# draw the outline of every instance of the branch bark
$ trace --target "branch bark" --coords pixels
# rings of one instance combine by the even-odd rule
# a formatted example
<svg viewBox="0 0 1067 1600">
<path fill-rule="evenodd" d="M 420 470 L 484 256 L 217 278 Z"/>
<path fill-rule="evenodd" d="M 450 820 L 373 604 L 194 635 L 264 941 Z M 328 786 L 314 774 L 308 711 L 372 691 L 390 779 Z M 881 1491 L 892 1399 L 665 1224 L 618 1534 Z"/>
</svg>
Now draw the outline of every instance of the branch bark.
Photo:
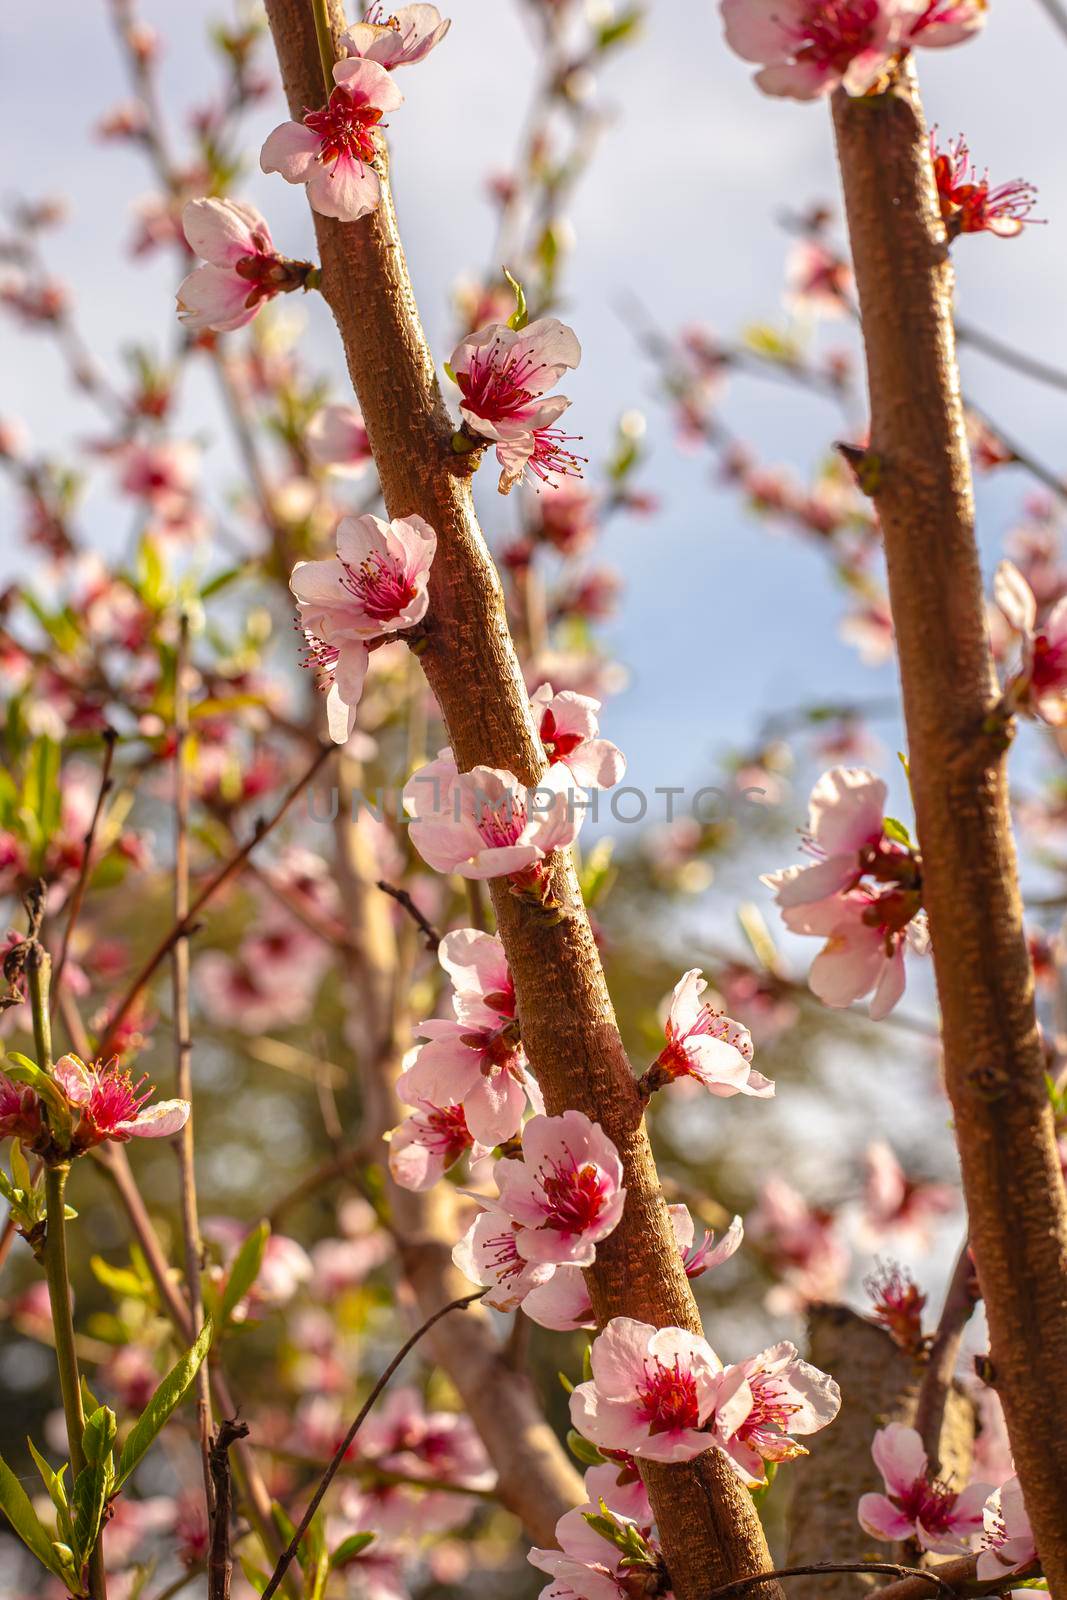
<svg viewBox="0 0 1067 1600">
<path fill-rule="evenodd" d="M 874 1431 L 894 1421 L 914 1426 L 924 1367 L 898 1348 L 886 1331 L 841 1305 L 822 1304 L 811 1307 L 808 1318 L 808 1359 L 834 1374 L 842 1390 L 842 1410 L 832 1426 L 810 1439 L 809 1454 L 789 1469 L 794 1489 L 789 1511 L 788 1564 L 846 1562 L 884 1553 L 886 1547 L 870 1546 L 857 1521 L 857 1503 L 863 1492 L 882 1492 L 882 1481 L 870 1455 Z M 975 1421 L 973 1404 L 958 1388 L 948 1390 L 938 1442 L 943 1471 L 959 1486 L 969 1478 Z M 824 1572 L 790 1584 L 790 1600 L 854 1600 L 857 1594 L 877 1586 L 858 1575 Z"/>
<path fill-rule="evenodd" d="M 872 419 L 870 454 L 880 469 L 876 501 L 883 527 L 911 761 L 911 775 L 943 1028 L 946 1079 L 954 1113 L 978 1275 L 988 1312 L 992 1357 L 1016 1463 L 1051 1591 L 1067 1595 L 1067 1397 L 1061 1379 L 1067 1357 L 1067 1216 L 1034 1012 L 1032 975 L 1023 931 L 1002 739 L 985 731 L 998 692 L 987 632 L 951 313 L 953 283 L 913 64 L 907 62 L 886 93 L 854 100 L 838 92 L 833 109 L 866 350 Z"/>
<path fill-rule="evenodd" d="M 390 516 L 419 513 L 437 530 L 438 549 L 431 576 L 428 639 L 420 658 L 443 715 L 460 769 L 484 762 L 536 783 L 545 765 L 504 612 L 500 584 L 474 513 L 469 475 L 474 462 L 451 451 L 453 424 L 447 415 L 415 304 L 388 183 L 383 174 L 383 200 L 374 215 L 350 225 L 315 216 L 325 295 L 338 323 Z M 554 865 L 554 894 L 566 915 L 552 928 L 498 884 L 492 886 L 498 926 L 514 977 L 524 1043 L 552 1114 L 574 1106 L 598 1121 L 620 1150 L 628 1191 L 625 1215 L 588 1275 L 599 1322 L 618 1314 L 700 1330 L 699 1314 L 677 1253 L 643 1122 L 634 1078 L 623 1049 L 572 862 L 565 854 Z M 693 1600 L 717 1585 L 770 1568 L 766 1542 L 750 1498 L 718 1451 L 687 1465 L 649 1468 L 646 1478 L 678 1600 Z M 320 61 L 309 0 L 268 0 L 267 10 L 292 116 L 323 101 Z M 333 6 L 335 37 L 342 18 Z"/>
</svg>

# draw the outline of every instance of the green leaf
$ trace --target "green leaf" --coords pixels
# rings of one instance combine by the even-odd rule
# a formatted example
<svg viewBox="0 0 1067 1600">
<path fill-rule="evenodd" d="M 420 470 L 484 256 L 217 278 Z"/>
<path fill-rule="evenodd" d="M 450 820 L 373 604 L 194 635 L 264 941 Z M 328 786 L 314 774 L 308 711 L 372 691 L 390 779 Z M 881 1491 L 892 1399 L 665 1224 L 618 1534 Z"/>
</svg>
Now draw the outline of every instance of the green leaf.
<svg viewBox="0 0 1067 1600">
<path fill-rule="evenodd" d="M 528 320 L 527 302 L 525 292 L 521 284 L 511 273 L 505 265 L 502 269 L 505 278 L 515 295 L 516 301 L 516 309 L 508 320 L 507 326 L 516 331 L 520 331 L 527 326 Z"/>
<path fill-rule="evenodd" d="M 330 1571 L 330 1559 L 325 1537 L 323 1517 L 320 1511 L 313 1519 L 302 1542 L 307 1552 L 304 1562 L 304 1600 L 321 1600 Z"/>
<path fill-rule="evenodd" d="M 330 1566 L 335 1569 L 341 1567 L 356 1557 L 373 1542 L 376 1536 L 374 1532 L 362 1532 L 348 1536 L 336 1547 L 330 1558 Z"/>
<path fill-rule="evenodd" d="M 560 1371 L 557 1374 L 559 1381 L 567 1394 L 573 1393 L 575 1386 L 566 1374 Z"/>
<path fill-rule="evenodd" d="M 121 1452 L 115 1488 L 119 1488 L 131 1475 L 192 1384 L 210 1346 L 214 1330 L 212 1322 L 208 1319 L 194 1344 L 179 1360 L 163 1380 L 127 1437 Z"/>
<path fill-rule="evenodd" d="M 61 1560 L 47 1531 L 38 1518 L 26 1493 L 18 1479 L 4 1460 L 0 1456 L 0 1507 L 15 1533 L 42 1565 L 66 1583 L 66 1574 Z"/>
<path fill-rule="evenodd" d="M 113 1470 L 109 1454 L 105 1459 L 87 1464 L 74 1481 L 71 1497 L 71 1511 L 76 1559 L 81 1566 L 89 1560 L 98 1540 L 104 1511 L 113 1484 Z"/>
<path fill-rule="evenodd" d="M 897 819 L 888 816 L 883 818 L 883 830 L 887 837 L 909 848 L 912 844 L 909 832 L 905 825 Z"/>
<path fill-rule="evenodd" d="M 596 42 L 598 50 L 604 50 L 624 41 L 635 32 L 643 20 L 643 13 L 640 8 L 634 7 L 617 18 L 600 26 L 596 35 Z"/>
<path fill-rule="evenodd" d="M 220 1328 L 228 1322 L 238 1304 L 247 1294 L 255 1282 L 260 1271 L 271 1230 L 269 1222 L 263 1220 L 244 1240 L 233 1263 L 220 1302 L 218 1316 Z"/>
<path fill-rule="evenodd" d="M 91 1464 L 98 1464 L 107 1460 L 113 1448 L 117 1432 L 117 1421 L 114 1412 L 106 1406 L 99 1406 L 88 1416 L 83 1433 L 83 1448 L 87 1462 Z"/>
<path fill-rule="evenodd" d="M 69 1463 L 65 1463 L 56 1473 L 36 1448 L 32 1440 L 27 1438 L 28 1447 L 57 1513 L 58 1529 L 62 1536 L 68 1541 L 73 1537 L 70 1522 L 65 1476 Z"/>
<path fill-rule="evenodd" d="M 98 1255 L 90 1257 L 90 1267 L 98 1282 L 118 1296 L 137 1299 L 143 1301 L 149 1298 L 150 1291 L 136 1272 L 130 1269 L 115 1267 Z"/>
<path fill-rule="evenodd" d="M 30 1059 L 18 1052 L 12 1052 L 5 1059 L 3 1069 L 7 1077 L 32 1088 L 46 1105 L 54 1125 L 57 1129 L 70 1126 L 70 1115 L 67 1102 L 57 1084 Z"/>
<path fill-rule="evenodd" d="M 586 1466 L 595 1466 L 603 1463 L 606 1459 L 594 1445 L 572 1428 L 567 1431 L 566 1442 L 570 1451 L 580 1463 Z"/>
<path fill-rule="evenodd" d="M 27 1195 L 33 1187 L 29 1165 L 19 1140 L 15 1139 L 12 1143 L 10 1151 L 10 1159 L 13 1183 Z"/>
</svg>

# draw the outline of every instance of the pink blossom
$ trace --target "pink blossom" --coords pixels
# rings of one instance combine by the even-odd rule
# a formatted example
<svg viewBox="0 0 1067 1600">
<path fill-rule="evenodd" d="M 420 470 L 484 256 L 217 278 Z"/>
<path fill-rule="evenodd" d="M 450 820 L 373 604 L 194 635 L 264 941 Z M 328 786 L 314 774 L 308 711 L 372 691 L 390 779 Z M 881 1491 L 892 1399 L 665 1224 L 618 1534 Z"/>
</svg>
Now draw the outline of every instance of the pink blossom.
<svg viewBox="0 0 1067 1600">
<path fill-rule="evenodd" d="M 321 215 L 345 222 L 355 221 L 376 209 L 380 199 L 380 182 L 373 165 L 378 150 L 376 129 L 384 113 L 398 108 L 404 98 L 383 66 L 372 60 L 353 56 L 334 63 L 333 74 L 335 85 L 325 108 L 306 112 L 302 123 L 284 122 L 269 135 L 260 154 L 263 172 L 279 172 L 289 183 L 306 183 L 310 206 Z"/>
<path fill-rule="evenodd" d="M 460 411 L 467 429 L 478 438 L 494 441 L 501 469 L 500 492 L 506 493 L 529 471 L 538 478 L 550 480 L 557 474 L 576 475 L 579 471 L 577 459 L 565 449 L 566 437 L 553 425 L 571 403 L 564 396 L 546 394 L 568 370 L 579 365 L 581 347 L 571 328 L 550 317 L 517 331 L 497 322 L 464 339 L 452 355 L 450 367 L 462 395 Z"/>
<path fill-rule="evenodd" d="M 468 1128 L 475 1140 L 490 1147 L 508 1140 L 519 1131 L 529 1096 L 540 1103 L 537 1087 L 526 1071 L 526 1058 L 512 1027 L 483 1027 L 458 1019 L 432 1019 L 419 1024 L 418 1033 L 428 1041 L 407 1056 L 405 1068 L 397 1081 L 397 1093 L 406 1103 L 427 1108 L 462 1106 Z"/>
<path fill-rule="evenodd" d="M 362 415 L 354 406 L 334 404 L 325 406 L 314 414 L 305 431 L 305 442 L 310 459 L 318 466 L 331 469 L 339 475 L 356 476 L 362 473 L 372 458 L 368 436 Z"/>
<path fill-rule="evenodd" d="M 0 1138 L 15 1137 L 27 1146 L 32 1146 L 45 1131 L 39 1100 L 31 1087 L 17 1084 L 0 1071 Z"/>
<path fill-rule="evenodd" d="M 541 685 L 530 698 L 541 741 L 550 764 L 561 763 L 568 768 L 578 783 L 587 789 L 612 787 L 625 775 L 626 766 L 625 757 L 615 745 L 598 737 L 601 702 L 589 696 L 566 690 L 555 693 L 550 683 Z"/>
<path fill-rule="evenodd" d="M 119 458 L 122 469 L 119 485 L 123 491 L 148 503 L 153 509 L 177 512 L 184 508 L 195 487 L 199 451 L 193 443 L 184 441 L 162 441 L 125 446 Z"/>
<path fill-rule="evenodd" d="M 726 1370 L 726 1376 L 742 1373 L 751 1394 L 753 1404 L 736 1431 L 727 1437 L 722 1447 L 746 1483 L 753 1487 L 766 1481 L 764 1461 L 780 1462 L 807 1453 L 792 1435 L 807 1435 L 820 1430 L 834 1420 L 841 1406 L 841 1395 L 837 1383 L 822 1371 L 799 1358 L 795 1345 L 784 1341 Z"/>
<path fill-rule="evenodd" d="M 490 1286 L 490 1291 L 485 1297 L 486 1303 L 501 1311 L 512 1310 L 522 1304 L 530 1291 L 548 1282 L 557 1269 L 551 1262 L 531 1261 L 519 1250 L 523 1231 L 501 1204 L 482 1199 L 482 1210 L 452 1252 L 453 1263 L 473 1282 Z"/>
<path fill-rule="evenodd" d="M 573 782 L 562 763 L 550 768 L 536 788 L 527 789 L 510 772 L 478 766 L 460 775 L 450 749 L 413 775 L 404 790 L 404 806 L 411 819 L 410 840 L 426 862 L 436 870 L 472 879 L 490 879 L 518 873 L 545 860 L 555 850 L 571 845 L 585 817 L 585 794 Z"/>
<path fill-rule="evenodd" d="M 288 1304 L 302 1287 L 311 1281 L 314 1271 L 311 1259 L 301 1245 L 290 1237 L 272 1232 L 266 1240 L 261 1263 L 255 1282 L 236 1308 L 236 1320 L 241 1321 L 266 1309 L 280 1308 Z M 203 1235 L 221 1248 L 223 1267 L 229 1271 L 249 1231 L 245 1225 L 230 1217 L 217 1216 L 204 1219 L 202 1226 Z"/>
<path fill-rule="evenodd" d="M 916 1358 L 923 1356 L 927 1346 L 922 1324 L 922 1314 L 926 1304 L 926 1298 L 908 1272 L 894 1265 L 877 1266 L 874 1273 L 865 1278 L 863 1287 L 871 1300 L 871 1317 L 889 1333 L 897 1347 Z"/>
<path fill-rule="evenodd" d="M 361 1432 L 361 1455 L 378 1463 L 384 1470 L 480 1489 L 492 1488 L 494 1476 L 484 1447 L 470 1419 L 459 1412 L 427 1409 L 423 1396 L 410 1386 L 391 1389 L 367 1420 Z"/>
<path fill-rule="evenodd" d="M 1022 660 L 1019 670 L 1008 683 L 1006 693 L 1013 705 L 1030 712 L 1052 726 L 1061 727 L 1067 724 L 1067 595 L 1057 600 L 1040 626 L 1037 621 L 1037 603 L 1032 589 L 1017 567 L 1005 559 L 997 568 L 994 584 L 994 595 L 998 606 L 1011 627 L 1021 637 Z"/>
<path fill-rule="evenodd" d="M 879 1540 L 895 1541 L 914 1537 L 924 1550 L 953 1555 L 968 1550 L 983 1526 L 983 1509 L 992 1489 L 988 1484 L 975 1483 L 957 1493 L 941 1482 L 931 1480 L 927 1459 L 918 1431 L 898 1423 L 892 1423 L 875 1434 L 871 1455 L 883 1478 L 886 1492 L 864 1494 L 859 1501 L 858 1518 L 865 1531 Z"/>
<path fill-rule="evenodd" d="M 887 791 L 885 783 L 867 770 L 836 767 L 821 776 L 810 796 L 808 828 L 803 840 L 804 851 L 817 858 L 813 865 L 788 869 L 763 879 L 776 889 L 779 906 L 785 908 L 814 902 L 853 886 L 862 874 L 864 863 L 892 844 L 884 836 L 884 813 Z"/>
<path fill-rule="evenodd" d="M 1017 179 L 993 188 L 987 171 L 981 176 L 972 164 L 967 144 L 962 135 L 944 150 L 938 150 L 935 135 L 931 135 L 931 152 L 941 214 L 950 240 L 962 234 L 987 231 L 1001 238 L 1014 237 L 1021 233 L 1037 200 L 1037 190 L 1028 182 Z"/>
<path fill-rule="evenodd" d="M 117 1058 L 88 1065 L 75 1055 L 67 1053 L 55 1063 L 53 1075 L 76 1118 L 72 1146 L 77 1151 L 88 1150 L 106 1141 L 127 1142 L 134 1137 L 157 1138 L 169 1137 L 182 1129 L 190 1116 L 190 1104 L 185 1100 L 173 1099 L 146 1106 L 154 1090 L 143 1088 L 146 1078 L 135 1084 L 129 1072 L 120 1067 Z"/>
<path fill-rule="evenodd" d="M 289 583 L 298 603 L 299 621 L 308 643 L 309 663 L 319 671 L 321 685 L 327 689 L 327 716 L 331 738 L 344 744 L 352 733 L 368 665 L 370 644 L 420 623 L 427 610 L 429 572 L 436 550 L 436 534 L 422 518 L 416 515 L 386 523 L 370 514 L 342 519 L 337 530 L 337 555 L 326 560 L 297 562 Z"/>
<path fill-rule="evenodd" d="M 428 1190 L 467 1152 L 474 1161 L 489 1153 L 490 1147 L 476 1141 L 468 1126 L 463 1104 L 454 1101 L 440 1106 L 422 1099 L 417 1110 L 392 1132 L 389 1143 L 389 1168 L 394 1181 L 401 1187 L 416 1191 Z"/>
<path fill-rule="evenodd" d="M 863 1199 L 862 1225 L 864 1241 L 875 1248 L 891 1235 L 899 1239 L 904 1236 L 913 1248 L 929 1249 L 932 1224 L 955 1206 L 955 1197 L 948 1185 L 914 1181 L 908 1178 L 887 1141 L 875 1140 L 868 1145 L 864 1157 L 866 1176 Z"/>
<path fill-rule="evenodd" d="M 984 1536 L 977 1562 L 977 1576 L 981 1582 L 999 1578 L 1035 1562 L 1037 1554 L 1030 1522 L 1024 1503 L 1019 1479 L 1014 1476 L 990 1495 L 983 1510 Z"/>
<path fill-rule="evenodd" d="M 905 990 L 905 950 L 909 945 L 918 953 L 926 953 L 929 936 L 912 891 L 896 890 L 877 895 L 861 889 L 814 904 L 784 911 L 783 920 L 790 931 L 825 937 L 827 942 L 812 964 L 808 982 L 813 992 L 828 1006 L 841 1009 L 870 993 L 869 1014 L 874 1021 L 884 1018 L 898 1002 Z"/>
<path fill-rule="evenodd" d="M 442 19 L 438 8 L 431 4 L 411 4 L 399 7 L 395 12 L 383 14 L 384 6 L 380 3 L 371 6 L 360 23 L 352 25 L 341 37 L 340 44 L 349 56 L 365 58 L 376 62 L 390 71 L 399 66 L 419 63 L 442 41 L 451 26 L 451 19 Z"/>
<path fill-rule="evenodd" d="M 306 287 L 312 270 L 311 263 L 292 261 L 276 252 L 266 220 L 253 206 L 229 200 L 205 198 L 188 201 L 182 213 L 182 228 L 191 250 L 205 262 L 184 279 L 177 292 L 178 316 L 191 333 L 211 329 L 218 332 L 232 331 L 252 321 L 263 304 L 280 293 Z"/>
<path fill-rule="evenodd" d="M 235 957 L 218 949 L 206 951 L 197 960 L 193 969 L 194 994 L 207 1017 L 218 1026 L 255 1034 L 298 1022 L 307 1014 L 322 966 L 314 965 L 289 972 L 285 981 L 279 981 L 277 971 L 257 968 L 242 949 Z"/>
<path fill-rule="evenodd" d="M 849 294 L 853 285 L 852 275 L 847 263 L 818 239 L 802 238 L 793 243 L 787 258 L 785 300 L 790 311 L 838 319 L 846 313 Z"/>
<path fill-rule="evenodd" d="M 666 1046 L 643 1080 L 650 1091 L 677 1078 L 692 1077 L 713 1095 L 728 1096 L 740 1093 L 766 1098 L 774 1095 L 774 1085 L 751 1067 L 753 1044 L 748 1030 L 701 1000 L 708 984 L 698 969 L 690 969 L 674 987 L 665 1028 Z"/>
<path fill-rule="evenodd" d="M 752 1406 L 752 1397 L 743 1374 L 736 1367 L 727 1378 L 718 1357 L 704 1339 L 678 1327 L 658 1329 L 630 1318 L 615 1317 L 593 1343 L 591 1353 L 593 1379 L 576 1387 L 569 1402 L 573 1427 L 601 1448 L 626 1451 L 639 1458 L 667 1462 L 688 1461 L 736 1433 Z"/>
<path fill-rule="evenodd" d="M 627 1472 L 628 1483 L 620 1484 L 617 1465 L 609 1463 L 586 1472 L 585 1483 L 588 1501 L 558 1519 L 555 1530 L 557 1549 L 532 1548 L 527 1559 L 554 1580 L 541 1591 L 540 1600 L 630 1600 L 635 1591 L 662 1593 L 663 1563 L 647 1495 L 636 1472 Z M 624 1556 L 622 1545 L 598 1530 L 606 1518 L 621 1537 L 630 1536 L 642 1557 Z"/>
<path fill-rule="evenodd" d="M 727 42 L 745 60 L 764 64 L 754 80 L 765 93 L 805 100 L 829 93 L 840 84 L 852 95 L 871 93 L 895 59 L 907 53 L 912 45 L 941 46 L 962 41 L 983 24 L 986 0 L 964 0 L 960 5 L 947 0 L 721 0 Z"/>
<path fill-rule="evenodd" d="M 460 1021 L 485 1027 L 502 1026 L 515 1023 L 517 1014 L 514 984 L 503 947 L 498 937 L 472 928 L 452 930 L 442 938 L 438 951 L 438 959 L 451 980 L 453 1010 Z"/>
<path fill-rule="evenodd" d="M 522 1301 L 523 1312 L 539 1325 L 557 1331 L 569 1331 L 596 1326 L 596 1321 L 582 1269 L 576 1266 L 560 1265 L 547 1282 L 531 1290 Z M 694 1278 L 721 1265 L 735 1254 L 743 1239 L 742 1218 L 736 1217 L 716 1245 L 712 1233 L 706 1229 L 700 1245 L 695 1244 L 695 1224 L 687 1206 L 677 1204 L 668 1207 L 679 1253 L 688 1277 Z"/>
<path fill-rule="evenodd" d="M 573 1108 L 556 1117 L 534 1115 L 523 1129 L 523 1160 L 499 1160 L 495 1172 L 502 1208 L 518 1226 L 517 1246 L 527 1261 L 589 1266 L 596 1257 L 595 1245 L 613 1231 L 621 1217 L 626 1197 L 622 1166 L 616 1148 L 598 1125 Z"/>
</svg>

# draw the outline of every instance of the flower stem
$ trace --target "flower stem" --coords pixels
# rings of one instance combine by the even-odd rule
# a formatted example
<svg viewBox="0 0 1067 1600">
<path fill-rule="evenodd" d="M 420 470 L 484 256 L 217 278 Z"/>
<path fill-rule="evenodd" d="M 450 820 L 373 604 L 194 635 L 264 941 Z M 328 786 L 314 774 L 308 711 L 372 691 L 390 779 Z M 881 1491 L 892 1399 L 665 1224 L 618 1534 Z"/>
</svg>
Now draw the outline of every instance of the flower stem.
<svg viewBox="0 0 1067 1600">
<path fill-rule="evenodd" d="M 311 0 L 312 10 L 314 18 L 316 34 L 328 99 L 334 88 L 333 68 L 336 60 L 336 51 L 329 13 L 329 0 Z"/>
<path fill-rule="evenodd" d="M 46 1074 L 51 1074 L 53 1064 L 49 999 L 51 968 L 51 959 L 47 951 L 34 939 L 31 945 L 26 964 L 26 970 L 37 1066 Z"/>
</svg>

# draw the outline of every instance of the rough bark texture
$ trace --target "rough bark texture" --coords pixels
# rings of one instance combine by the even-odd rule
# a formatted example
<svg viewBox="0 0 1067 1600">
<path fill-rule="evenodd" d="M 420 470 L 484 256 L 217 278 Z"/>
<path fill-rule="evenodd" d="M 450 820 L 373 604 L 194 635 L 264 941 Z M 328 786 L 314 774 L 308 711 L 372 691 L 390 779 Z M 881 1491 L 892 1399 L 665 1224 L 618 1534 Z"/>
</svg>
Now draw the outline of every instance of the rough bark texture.
<svg viewBox="0 0 1067 1600">
<path fill-rule="evenodd" d="M 1067 1217 L 1034 1013 L 1032 975 L 1024 938 L 1001 740 L 983 730 L 998 693 L 987 634 L 952 323 L 952 278 L 913 69 L 909 63 L 887 93 L 861 100 L 835 95 L 834 117 L 866 348 L 872 417 L 870 463 L 883 530 L 908 732 L 912 782 L 943 1027 L 946 1074 L 960 1153 L 977 1270 L 988 1312 L 993 1366 L 1037 1543 L 1053 1592 L 1067 1597 L 1067 1392 Z"/>
<path fill-rule="evenodd" d="M 453 425 L 445 409 L 416 309 L 388 187 L 376 214 L 352 225 L 315 217 L 325 296 L 336 316 L 391 517 L 419 513 L 435 528 L 440 543 L 431 576 L 427 645 L 420 658 L 440 706 L 460 769 L 482 763 L 509 770 L 534 783 L 545 765 L 504 612 L 500 583 L 474 514 L 469 475 L 475 462 L 450 450 Z M 556 894 L 567 915 L 555 927 L 494 884 L 494 905 L 516 986 L 524 1042 L 552 1114 L 576 1106 L 599 1121 L 621 1150 L 629 1193 L 625 1216 L 590 1273 L 593 1302 L 602 1321 L 617 1313 L 698 1330 L 700 1317 L 679 1260 L 642 1120 L 632 1072 L 623 1049 L 570 857 L 556 866 Z M 694 1600 L 717 1585 L 769 1568 L 766 1542 L 749 1496 L 717 1451 L 691 1464 L 652 1471 L 647 1478 L 678 1600 Z M 325 98 L 309 0 L 268 0 L 267 9 L 291 110 L 296 117 Z"/>
<path fill-rule="evenodd" d="M 869 1558 L 898 1559 L 898 1553 L 873 1544 L 858 1525 L 856 1506 L 862 1493 L 883 1491 L 883 1483 L 870 1455 L 874 1431 L 895 1420 L 914 1427 L 924 1366 L 896 1347 L 888 1333 L 841 1304 L 813 1305 L 808 1316 L 808 1360 L 834 1375 L 842 1389 L 842 1409 L 834 1424 L 807 1441 L 810 1454 L 791 1465 L 792 1495 L 789 1512 L 789 1543 L 785 1566 Z M 960 1389 L 948 1390 L 939 1444 L 944 1474 L 961 1486 L 969 1478 L 975 1425 L 974 1406 Z M 842 1573 L 801 1577 L 790 1581 L 790 1600 L 853 1600 L 858 1593 L 878 1587 L 884 1580 Z"/>
<path fill-rule="evenodd" d="M 474 1304 L 460 1317 L 443 1318 L 426 1338 L 430 1353 L 453 1382 L 497 1472 L 499 1498 L 522 1522 L 532 1541 L 551 1546 L 557 1520 L 585 1498 L 580 1476 L 545 1419 L 529 1380 L 509 1367 L 485 1309 Z M 357 828 L 350 822 L 349 792 L 350 762 L 341 759 L 342 797 L 337 819 L 338 877 L 354 945 L 345 957 L 346 979 L 358 1002 L 364 1106 L 363 1137 L 380 1160 L 382 1135 L 404 1115 L 395 1095 L 395 1080 L 411 1034 L 404 998 L 396 989 L 407 980 L 399 969 L 397 945 L 387 897 L 374 886 L 373 868 Z M 427 1193 L 412 1193 L 387 1180 L 387 1193 L 402 1273 L 415 1301 L 420 1322 L 440 1307 L 470 1291 L 470 1284 L 451 1263 L 451 1244 L 458 1236 L 454 1190 L 441 1183 Z"/>
</svg>

